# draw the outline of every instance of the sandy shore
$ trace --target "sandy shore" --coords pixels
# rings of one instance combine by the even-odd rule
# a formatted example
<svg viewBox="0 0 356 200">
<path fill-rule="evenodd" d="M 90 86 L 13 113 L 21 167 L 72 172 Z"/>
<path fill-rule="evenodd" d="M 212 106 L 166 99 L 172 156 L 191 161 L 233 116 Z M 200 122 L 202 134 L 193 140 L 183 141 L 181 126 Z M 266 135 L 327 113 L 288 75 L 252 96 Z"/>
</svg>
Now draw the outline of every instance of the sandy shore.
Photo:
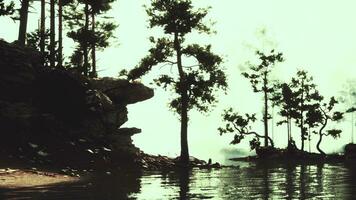
<svg viewBox="0 0 356 200">
<path fill-rule="evenodd" d="M 51 172 L 47 172 L 34 170 L 30 170 L 14 169 L 7 168 L 5 169 L 0 169 L 0 187 L 5 188 L 29 187 L 33 187 L 37 186 L 53 184 L 61 183 L 65 183 L 79 181 L 79 178 Z"/>
</svg>

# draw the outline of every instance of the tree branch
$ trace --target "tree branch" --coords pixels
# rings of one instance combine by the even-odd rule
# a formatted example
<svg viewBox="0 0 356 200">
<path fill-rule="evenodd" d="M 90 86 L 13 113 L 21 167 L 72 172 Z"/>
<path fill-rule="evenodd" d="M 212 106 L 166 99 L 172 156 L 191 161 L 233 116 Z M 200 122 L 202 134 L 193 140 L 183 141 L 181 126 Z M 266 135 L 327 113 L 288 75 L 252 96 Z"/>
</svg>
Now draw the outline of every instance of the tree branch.
<svg viewBox="0 0 356 200">
<path fill-rule="evenodd" d="M 249 132 L 246 132 L 242 134 L 249 135 L 254 135 L 259 138 L 265 138 L 265 136 L 260 135 L 257 133 L 253 131 Z M 271 144 L 272 147 L 274 147 L 274 144 L 272 139 L 268 136 L 267 137 L 267 138 Z"/>
</svg>

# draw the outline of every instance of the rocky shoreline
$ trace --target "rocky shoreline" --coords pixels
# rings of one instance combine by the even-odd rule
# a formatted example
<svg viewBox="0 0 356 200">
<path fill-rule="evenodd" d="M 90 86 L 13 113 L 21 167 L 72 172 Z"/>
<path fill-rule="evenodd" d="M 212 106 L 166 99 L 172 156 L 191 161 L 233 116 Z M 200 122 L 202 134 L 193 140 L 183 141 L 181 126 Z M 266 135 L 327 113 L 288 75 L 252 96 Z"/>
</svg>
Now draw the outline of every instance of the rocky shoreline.
<svg viewBox="0 0 356 200">
<path fill-rule="evenodd" d="M 110 166 L 122 167 L 133 164 L 140 150 L 133 145 L 131 136 L 141 132 L 140 128 L 122 126 L 128 119 L 127 105 L 143 101 L 152 98 L 154 94 L 153 90 L 140 83 L 108 77 L 94 79 L 90 79 L 66 69 L 52 69 L 42 65 L 40 53 L 29 48 L 24 48 L 0 40 L 0 102 L 0 131 L 2 135 L 0 154 L 1 161 L 23 162 L 27 165 L 36 165 L 77 168 L 98 169 Z"/>
<path fill-rule="evenodd" d="M 95 78 L 91 79 L 65 69 L 51 69 L 42 65 L 40 53 L 29 48 L 15 45 L 0 40 L 0 91 L 0 131 L 2 135 L 0 154 L 0 165 L 6 167 L 17 166 L 29 168 L 55 169 L 59 172 L 74 176 L 82 172 L 99 171 L 108 172 L 119 169 L 171 170 L 179 167 L 179 158 L 169 158 L 165 156 L 155 156 L 144 153 L 132 144 L 132 135 L 140 133 L 141 129 L 134 127 L 123 127 L 124 123 L 128 121 L 128 114 L 127 105 L 147 100 L 154 96 L 153 90 L 140 83 L 111 77 Z M 220 163 L 211 164 L 192 157 L 190 167 L 220 168 Z"/>
</svg>

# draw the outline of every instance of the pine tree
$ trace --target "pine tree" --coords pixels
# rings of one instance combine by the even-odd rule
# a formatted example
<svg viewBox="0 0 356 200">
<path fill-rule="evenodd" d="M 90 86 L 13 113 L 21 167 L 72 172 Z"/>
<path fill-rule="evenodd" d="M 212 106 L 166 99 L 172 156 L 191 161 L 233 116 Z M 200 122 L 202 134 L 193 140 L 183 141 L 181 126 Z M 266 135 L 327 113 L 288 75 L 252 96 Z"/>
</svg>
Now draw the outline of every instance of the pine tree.
<svg viewBox="0 0 356 200">
<path fill-rule="evenodd" d="M 56 51 L 55 30 L 55 0 L 50 0 L 50 39 L 49 50 L 50 52 L 49 57 L 50 63 L 50 67 L 54 68 L 55 67 L 56 55 Z"/>
<path fill-rule="evenodd" d="M 294 109 L 296 113 L 297 114 L 292 117 L 294 118 L 297 125 L 300 129 L 301 143 L 301 150 L 304 151 L 305 142 L 304 141 L 308 139 L 308 129 L 305 125 L 305 112 L 308 108 L 310 106 L 315 102 L 313 101 L 320 101 L 320 95 L 318 95 L 318 91 L 316 90 L 316 86 L 313 82 L 313 77 L 308 75 L 307 71 L 301 70 L 299 70 L 296 75 L 296 77 L 293 77 L 291 81 L 291 89 L 293 90 L 295 101 L 296 101 L 294 105 L 295 107 Z"/>
<path fill-rule="evenodd" d="M 276 53 L 272 49 L 268 55 L 262 52 L 258 51 L 256 53 L 259 57 L 260 63 L 256 65 L 249 63 L 249 72 L 243 72 L 242 74 L 244 77 L 249 79 L 252 86 L 254 92 L 259 93 L 263 93 L 264 99 L 264 111 L 263 115 L 264 131 L 264 146 L 268 147 L 268 122 L 269 116 L 268 107 L 268 103 L 271 97 L 271 93 L 275 90 L 272 86 L 271 81 L 269 76 L 273 67 L 277 62 L 283 62 L 283 57 L 282 53 Z"/>
<path fill-rule="evenodd" d="M 59 68 L 63 67 L 63 10 L 64 6 L 68 5 L 74 1 L 72 0 L 58 0 L 58 50 L 57 63 L 58 61 L 57 67 L 59 67 Z"/>
<path fill-rule="evenodd" d="M 21 1 L 20 16 L 20 22 L 18 38 L 18 44 L 21 46 L 25 46 L 26 40 L 27 26 L 28 16 L 28 12 L 29 8 L 30 0 L 23 0 Z"/>
<path fill-rule="evenodd" d="M 109 10 L 111 9 L 111 3 L 115 1 L 113 0 L 92 0 L 90 1 L 91 9 L 91 31 L 94 35 L 94 39 L 90 41 L 91 51 L 92 71 L 91 69 L 90 76 L 96 78 L 97 74 L 96 53 L 97 47 L 101 50 L 109 46 L 108 40 L 113 37 L 113 32 L 117 27 L 118 26 L 111 22 L 97 22 L 96 17 L 97 15 L 101 15 L 105 13 Z"/>
<path fill-rule="evenodd" d="M 287 131 L 288 137 L 287 143 L 289 147 L 292 138 L 291 133 L 291 129 L 292 125 L 291 120 L 298 114 L 295 112 L 296 102 L 294 94 L 291 89 L 289 84 L 285 83 L 282 84 L 278 84 L 274 85 L 275 90 L 273 91 L 271 100 L 273 105 L 276 105 L 280 107 L 279 115 L 283 117 L 285 119 L 278 122 L 277 121 L 277 125 L 281 125 L 285 123 L 287 124 Z"/>
<path fill-rule="evenodd" d="M 177 71 L 177 75 L 172 75 L 162 74 L 159 78 L 155 79 L 155 83 L 165 89 L 170 89 L 177 95 L 170 103 L 171 108 L 180 115 L 181 129 L 181 153 L 180 160 L 183 166 L 188 165 L 189 161 L 188 138 L 188 111 L 194 108 L 201 112 L 208 112 L 212 104 L 216 103 L 217 101 L 215 92 L 219 89 L 225 90 L 227 86 L 226 77 L 220 66 L 222 59 L 218 56 L 212 53 L 210 45 L 204 46 L 197 44 L 185 44 L 185 40 L 188 34 L 193 31 L 197 31 L 201 33 L 211 33 L 210 28 L 201 22 L 207 14 L 207 9 L 203 9 L 193 10 L 192 1 L 188 0 L 154 0 L 146 10 L 149 17 L 150 27 L 162 27 L 166 36 L 158 39 L 151 37 L 150 41 L 156 45 L 149 50 L 149 55 L 141 60 L 140 64 L 128 73 L 128 78 L 133 80 L 142 76 L 159 64 L 175 66 Z M 189 57 L 195 58 L 196 65 L 187 66 L 183 60 Z"/>
<path fill-rule="evenodd" d="M 41 9 L 40 26 L 40 42 L 39 47 L 40 45 L 40 51 L 42 54 L 43 56 L 45 53 L 45 33 L 46 29 L 45 25 L 46 11 L 46 5 L 45 7 L 46 2 L 45 0 L 41 0 Z"/>
<path fill-rule="evenodd" d="M 324 131 L 330 121 L 340 121 L 343 117 L 343 113 L 338 111 L 334 111 L 335 107 L 335 105 L 339 102 L 333 97 L 331 97 L 328 103 L 316 104 L 313 105 L 308 108 L 306 116 L 308 122 L 316 127 L 318 126 L 321 128 L 317 131 L 314 132 L 319 135 L 319 139 L 316 146 L 318 151 L 321 153 L 319 154 L 325 155 L 325 153 L 321 148 L 320 146 L 323 138 L 323 136 L 331 136 L 336 139 L 340 137 L 341 130 L 337 129 L 331 129 Z"/>
<path fill-rule="evenodd" d="M 102 50 L 110 45 L 109 41 L 113 36 L 113 32 L 118 26 L 109 21 L 98 21 L 95 16 L 107 12 L 111 8 L 110 5 L 113 1 L 109 1 L 99 0 L 95 1 L 93 0 L 87 1 L 82 1 L 70 3 L 68 7 L 65 11 L 64 18 L 70 30 L 67 34 L 68 37 L 72 39 L 78 44 L 75 51 L 71 57 L 71 61 L 75 61 L 74 65 L 80 68 L 81 73 L 87 76 L 95 77 L 97 75 L 96 62 L 96 50 Z M 78 58 L 82 55 L 82 59 Z M 90 62 L 90 57 L 91 59 L 91 65 Z"/>
</svg>

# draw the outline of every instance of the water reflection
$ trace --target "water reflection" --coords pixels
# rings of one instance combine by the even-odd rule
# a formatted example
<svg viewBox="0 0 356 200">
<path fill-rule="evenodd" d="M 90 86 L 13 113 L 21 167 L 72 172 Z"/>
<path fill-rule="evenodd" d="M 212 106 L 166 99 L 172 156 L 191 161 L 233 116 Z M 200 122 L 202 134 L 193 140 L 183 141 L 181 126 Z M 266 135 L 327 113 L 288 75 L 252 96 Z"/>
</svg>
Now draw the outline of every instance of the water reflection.
<svg viewBox="0 0 356 200">
<path fill-rule="evenodd" d="M 178 172 L 172 172 L 165 174 L 156 173 L 156 179 L 161 178 L 155 186 L 157 191 L 160 191 L 158 196 L 153 193 L 146 193 L 145 187 L 152 187 L 152 183 L 145 182 L 144 180 L 153 174 L 146 174 L 142 178 L 141 192 L 133 195 L 139 199 L 237 199 L 356 199 L 356 173 L 353 169 L 342 164 L 335 164 L 331 165 L 327 164 L 307 165 L 285 164 L 266 165 L 264 164 L 249 164 L 251 165 L 237 169 L 207 170 L 194 170 L 186 173 Z"/>
<path fill-rule="evenodd" d="M 130 194 L 140 192 L 140 181 L 141 173 L 132 171 L 126 172 L 117 172 L 110 175 L 104 173 L 96 174 L 92 177 L 78 182 L 62 184 L 45 185 L 41 186 L 11 189 L 4 188 L 0 188 L 0 199 L 9 200 L 29 199 L 44 200 L 57 200 L 61 199 L 70 200 L 110 200 L 133 199 L 135 198 L 129 198 Z"/>
<path fill-rule="evenodd" d="M 356 195 L 356 173 L 354 169 L 355 164 L 340 164 L 299 165 L 293 164 L 252 164 L 239 168 L 228 168 L 219 170 L 209 169 L 180 170 L 168 172 L 149 172 L 135 173 L 131 172 L 117 173 L 109 176 L 102 174 L 97 176 L 93 179 L 78 183 L 66 185 L 56 185 L 31 188 L 27 188 L 8 190 L 4 189 L 0 190 L 0 199 L 91 199 L 110 200 L 133 199 L 204 199 L 355 199 Z"/>
</svg>

